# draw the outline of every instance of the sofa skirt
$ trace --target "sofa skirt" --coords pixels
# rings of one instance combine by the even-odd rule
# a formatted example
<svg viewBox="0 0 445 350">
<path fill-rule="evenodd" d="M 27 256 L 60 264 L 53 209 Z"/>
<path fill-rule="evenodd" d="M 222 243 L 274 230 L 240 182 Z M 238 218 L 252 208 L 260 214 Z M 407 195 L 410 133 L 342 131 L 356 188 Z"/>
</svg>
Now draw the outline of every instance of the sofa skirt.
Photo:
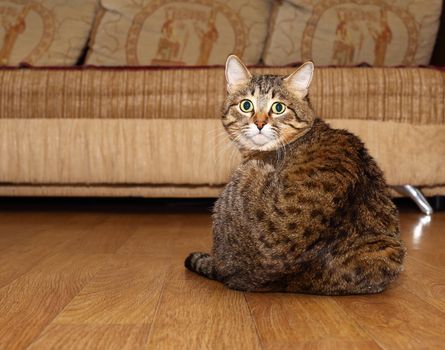
<svg viewBox="0 0 445 350">
<path fill-rule="evenodd" d="M 240 159 L 238 150 L 229 142 L 219 120 L 118 120 L 90 120 L 2 119 L 0 123 L 0 182 L 0 194 L 31 195 L 36 193 L 50 195 L 116 195 L 167 196 L 214 196 L 227 181 Z M 445 185 L 445 161 L 440 161 L 445 153 L 445 125 L 413 125 L 402 123 L 336 119 L 328 121 L 334 128 L 345 128 L 360 136 L 383 170 L 390 185 L 410 184 L 422 187 L 436 187 Z M 35 191 L 35 187 L 45 187 L 45 191 Z M 16 191 L 8 191 L 9 186 L 16 187 Z"/>
</svg>

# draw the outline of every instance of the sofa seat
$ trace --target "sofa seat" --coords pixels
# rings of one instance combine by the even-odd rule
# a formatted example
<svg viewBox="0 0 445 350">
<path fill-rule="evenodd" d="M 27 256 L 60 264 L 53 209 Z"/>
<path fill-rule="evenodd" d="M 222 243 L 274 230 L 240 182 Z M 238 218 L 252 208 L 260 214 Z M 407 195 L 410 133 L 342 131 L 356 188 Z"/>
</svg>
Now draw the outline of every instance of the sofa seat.
<svg viewBox="0 0 445 350">
<path fill-rule="evenodd" d="M 78 67 L 74 68 L 0 68 L 0 195 L 195 197 L 216 197 L 240 159 L 236 150 L 229 142 L 220 123 L 220 107 L 225 96 L 224 67 L 159 68 L 151 67 L 117 68 Z M 445 195 L 445 71 L 432 68 L 326 68 L 316 68 L 310 94 L 311 100 L 318 115 L 337 128 L 345 128 L 360 136 L 385 172 L 389 185 L 409 184 L 420 187 L 427 195 Z M 251 70 L 256 73 L 287 74 L 295 68 L 270 68 L 258 67 Z"/>
</svg>

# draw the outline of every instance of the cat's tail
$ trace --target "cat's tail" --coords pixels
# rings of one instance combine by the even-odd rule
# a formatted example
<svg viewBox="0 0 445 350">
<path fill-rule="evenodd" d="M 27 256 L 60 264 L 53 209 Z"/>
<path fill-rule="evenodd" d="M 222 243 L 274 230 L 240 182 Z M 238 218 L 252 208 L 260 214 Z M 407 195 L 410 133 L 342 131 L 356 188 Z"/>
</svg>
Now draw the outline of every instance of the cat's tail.
<svg viewBox="0 0 445 350">
<path fill-rule="evenodd" d="M 217 280 L 221 281 L 221 279 L 217 272 L 214 262 L 214 260 L 212 256 L 206 253 L 195 252 L 190 254 L 186 259 L 184 263 L 185 267 L 191 271 L 210 279 Z"/>
</svg>

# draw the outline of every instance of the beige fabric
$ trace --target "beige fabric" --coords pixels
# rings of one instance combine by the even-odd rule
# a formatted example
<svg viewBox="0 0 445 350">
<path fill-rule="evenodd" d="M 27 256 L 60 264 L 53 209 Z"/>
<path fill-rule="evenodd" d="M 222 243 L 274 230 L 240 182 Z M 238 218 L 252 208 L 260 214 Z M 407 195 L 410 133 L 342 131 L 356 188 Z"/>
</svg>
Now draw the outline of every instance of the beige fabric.
<svg viewBox="0 0 445 350">
<path fill-rule="evenodd" d="M 420 186 L 415 187 L 420 190 L 425 197 L 428 197 L 441 196 L 445 195 L 445 186 L 424 186 L 422 187 Z M 408 197 L 408 196 L 398 191 L 394 188 L 390 187 L 390 195 L 394 198 Z"/>
<path fill-rule="evenodd" d="M 445 186 L 426 186 L 422 187 L 419 187 L 419 188 L 425 196 L 429 197 L 436 196 L 445 196 Z"/>
<path fill-rule="evenodd" d="M 271 30 L 264 55 L 264 62 L 269 65 L 279 65 L 312 60 L 318 65 L 352 65 L 365 62 L 375 66 L 429 64 L 436 37 L 443 0 L 283 0 L 274 2 L 276 7 L 273 12 Z"/>
<path fill-rule="evenodd" d="M 35 65 L 72 65 L 77 62 L 86 44 L 93 21 L 96 5 L 96 0 L 0 0 L 0 65 L 8 65 L 12 66 L 24 63 Z"/>
<path fill-rule="evenodd" d="M 0 119 L 0 182 L 29 183 L 80 184 L 187 184 L 212 185 L 225 183 L 231 170 L 239 159 L 237 153 L 227 142 L 219 120 L 191 120 L 169 119 L 165 120 L 111 119 Z"/>
<path fill-rule="evenodd" d="M 221 186 L 227 182 L 232 171 L 240 159 L 237 151 L 230 145 L 219 121 L 208 119 L 187 120 L 183 119 L 31 119 L 0 119 L 0 184 L 23 185 L 29 184 L 70 186 L 89 185 L 126 185 L 130 186 L 158 184 L 172 186 Z M 403 123 L 351 120 L 331 120 L 333 126 L 349 129 L 360 136 L 385 173 L 390 185 L 410 184 L 421 186 L 445 186 L 445 125 L 414 125 Z"/>
<path fill-rule="evenodd" d="M 271 0 L 143 0 L 139 1 L 123 0 L 100 0 L 105 12 L 95 30 L 94 45 L 86 63 L 96 65 L 171 65 L 175 66 L 194 65 L 222 64 L 230 53 L 236 53 L 248 63 L 255 64 L 260 60 L 266 37 Z"/>
<path fill-rule="evenodd" d="M 237 151 L 230 145 L 219 121 L 219 109 L 225 93 L 223 68 L 190 69 L 78 69 L 0 69 L 0 191 L 1 195 L 96 195 L 173 196 L 215 196 L 228 179 L 239 158 Z M 400 69 L 321 68 L 316 70 L 311 95 L 316 112 L 337 127 L 347 128 L 360 136 L 384 171 L 390 185 L 410 184 L 429 187 L 430 195 L 441 186 L 445 188 L 445 72 L 431 69 L 406 68 Z M 289 74 L 292 68 L 256 68 L 255 73 Z"/>
<path fill-rule="evenodd" d="M 218 197 L 224 186 L 186 186 L 176 185 L 172 186 L 150 185 L 137 186 L 123 185 L 109 185 L 105 186 L 95 185 L 80 185 L 76 186 L 50 185 L 0 185 L 0 196 L 52 196 L 75 197 L 138 197 L 163 198 L 214 198 Z M 432 196 L 445 195 L 445 186 L 435 186 L 431 187 L 418 187 L 425 196 Z M 401 194 L 391 189 L 392 196 L 401 198 Z"/>
<path fill-rule="evenodd" d="M 445 185 L 445 125 L 413 125 L 405 123 L 367 121 L 355 120 L 344 120 L 337 119 L 328 121 L 334 128 L 344 128 L 359 136 L 363 141 L 384 172 L 388 181 L 392 185 L 410 184 L 420 186 Z"/>
<path fill-rule="evenodd" d="M 32 69 L 20 70 L 4 69 L 0 71 L 0 118 L 39 118 L 138 119 L 219 119 L 221 105 L 225 95 L 224 70 L 220 68 L 150 69 L 133 68 L 123 69 Z M 421 68 L 316 68 L 310 94 L 316 112 L 325 119 L 350 119 L 391 121 L 422 125 L 427 124 L 445 124 L 445 71 Z M 255 68 L 254 73 L 264 73 L 287 74 L 295 68 Z"/>
<path fill-rule="evenodd" d="M 79 185 L 75 186 L 71 185 L 0 185 L 0 196 L 53 196 L 86 197 L 90 196 L 99 197 L 140 197 L 163 198 L 201 198 L 210 197 L 217 198 L 224 186 L 189 186 L 173 185 L 169 186 L 155 185 L 141 185 L 137 186 L 127 185 Z"/>
</svg>

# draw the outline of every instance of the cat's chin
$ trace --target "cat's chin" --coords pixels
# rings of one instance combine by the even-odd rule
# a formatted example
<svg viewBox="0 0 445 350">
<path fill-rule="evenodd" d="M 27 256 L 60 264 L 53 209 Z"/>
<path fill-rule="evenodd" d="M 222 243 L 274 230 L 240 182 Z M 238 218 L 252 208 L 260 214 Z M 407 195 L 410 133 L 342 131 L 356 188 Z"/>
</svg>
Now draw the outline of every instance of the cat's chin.
<svg viewBox="0 0 445 350">
<path fill-rule="evenodd" d="M 247 139 L 249 141 L 245 143 L 246 148 L 253 151 L 270 151 L 274 150 L 279 147 L 276 139 L 272 139 L 266 136 L 260 134 L 254 136 Z"/>
<path fill-rule="evenodd" d="M 257 135 L 250 137 L 250 141 L 255 145 L 260 147 L 265 145 L 273 141 L 273 140 L 266 136 L 262 134 L 257 134 Z"/>
</svg>

